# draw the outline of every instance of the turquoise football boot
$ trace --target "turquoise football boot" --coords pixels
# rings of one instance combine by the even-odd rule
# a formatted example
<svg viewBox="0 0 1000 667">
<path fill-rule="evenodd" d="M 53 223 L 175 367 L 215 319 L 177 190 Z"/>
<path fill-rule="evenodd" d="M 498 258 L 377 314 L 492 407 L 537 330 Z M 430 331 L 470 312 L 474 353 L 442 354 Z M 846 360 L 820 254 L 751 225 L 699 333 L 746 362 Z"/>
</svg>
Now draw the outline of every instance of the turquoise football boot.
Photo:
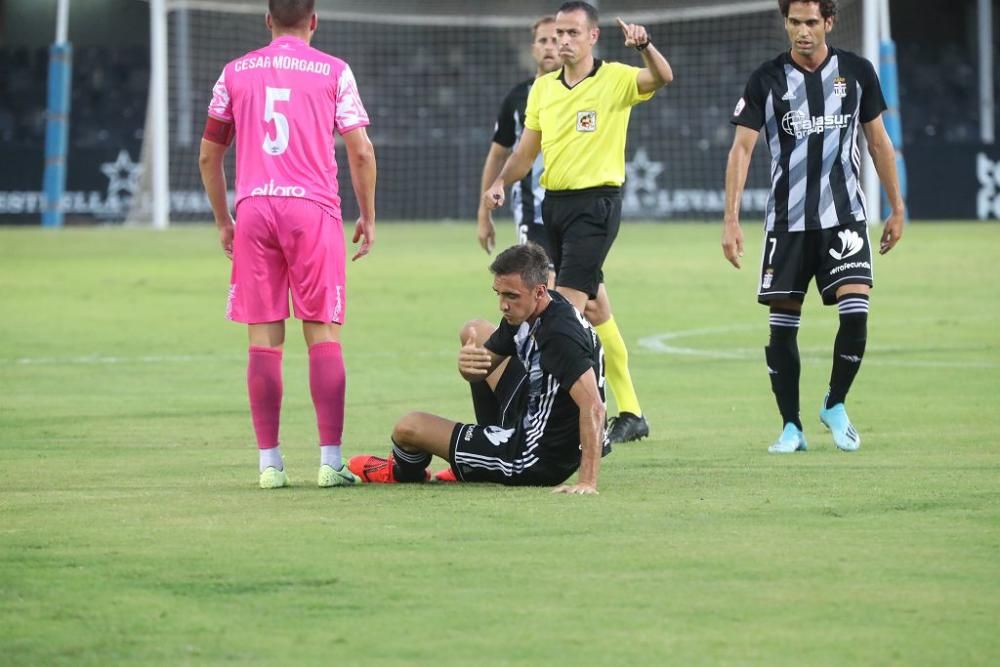
<svg viewBox="0 0 1000 667">
<path fill-rule="evenodd" d="M 822 423 L 831 433 L 837 448 L 846 452 L 852 452 L 859 449 L 861 442 L 860 435 L 853 426 L 847 414 L 843 403 L 839 403 L 831 407 L 826 407 L 827 402 L 825 397 L 818 417 Z"/>
<path fill-rule="evenodd" d="M 807 450 L 807 445 L 804 433 L 793 424 L 789 422 L 785 426 L 777 441 L 768 448 L 768 453 L 777 453 L 781 454 Z"/>
</svg>

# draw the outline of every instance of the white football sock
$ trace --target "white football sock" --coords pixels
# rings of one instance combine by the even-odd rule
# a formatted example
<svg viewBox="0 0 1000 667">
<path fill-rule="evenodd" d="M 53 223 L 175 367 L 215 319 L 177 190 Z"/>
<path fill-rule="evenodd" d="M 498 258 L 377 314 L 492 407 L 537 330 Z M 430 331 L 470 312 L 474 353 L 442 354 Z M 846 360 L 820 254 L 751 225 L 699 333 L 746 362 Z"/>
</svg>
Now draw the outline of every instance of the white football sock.
<svg viewBox="0 0 1000 667">
<path fill-rule="evenodd" d="M 321 461 L 321 465 L 328 465 L 336 469 L 340 469 L 343 464 L 340 445 L 320 445 Z"/>
<path fill-rule="evenodd" d="M 259 469 L 261 473 L 268 467 L 273 467 L 279 470 L 283 470 L 283 462 L 280 450 L 280 446 L 266 449 L 259 449 Z"/>
</svg>

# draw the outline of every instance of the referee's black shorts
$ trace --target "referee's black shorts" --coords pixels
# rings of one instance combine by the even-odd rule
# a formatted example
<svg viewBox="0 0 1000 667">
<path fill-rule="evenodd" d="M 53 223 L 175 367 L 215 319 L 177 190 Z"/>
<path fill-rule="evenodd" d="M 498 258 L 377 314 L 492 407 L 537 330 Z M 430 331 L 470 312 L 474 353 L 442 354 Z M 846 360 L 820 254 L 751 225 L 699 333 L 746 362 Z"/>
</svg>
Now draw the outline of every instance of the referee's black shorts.
<svg viewBox="0 0 1000 667">
<path fill-rule="evenodd" d="M 556 285 L 572 288 L 585 293 L 592 299 L 596 297 L 599 285 L 603 282 L 603 264 L 619 231 L 622 202 L 621 191 L 619 187 L 603 186 L 578 190 L 547 191 L 542 206 L 543 220 L 551 242 L 551 259 L 556 272 Z"/>
<path fill-rule="evenodd" d="M 540 223 L 532 222 L 521 222 L 517 227 L 517 233 L 518 243 L 522 244 L 530 242 L 539 245 L 550 259 L 549 264 L 550 269 L 554 271 L 554 268 L 551 259 L 552 252 L 550 239 L 544 225 Z"/>
</svg>

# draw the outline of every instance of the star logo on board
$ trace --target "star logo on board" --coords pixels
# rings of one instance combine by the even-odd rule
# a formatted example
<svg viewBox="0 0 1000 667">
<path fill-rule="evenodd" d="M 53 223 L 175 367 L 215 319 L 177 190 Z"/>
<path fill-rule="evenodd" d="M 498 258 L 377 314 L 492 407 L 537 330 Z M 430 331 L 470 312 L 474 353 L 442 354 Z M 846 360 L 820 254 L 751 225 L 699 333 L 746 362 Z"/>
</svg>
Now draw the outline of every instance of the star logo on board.
<svg viewBox="0 0 1000 667">
<path fill-rule="evenodd" d="M 663 162 L 651 161 L 645 148 L 640 148 L 635 154 L 631 162 L 626 164 L 626 171 L 628 188 L 649 193 L 655 193 L 660 189 L 656 181 L 658 176 L 664 169 Z"/>
<path fill-rule="evenodd" d="M 122 149 L 114 162 L 101 163 L 100 169 L 109 179 L 107 195 L 109 197 L 123 192 L 131 196 L 138 190 L 139 182 L 143 169 L 142 164 L 133 162 L 127 150 Z"/>
<path fill-rule="evenodd" d="M 664 170 L 664 162 L 651 160 L 645 148 L 638 148 L 631 161 L 626 164 L 626 176 L 623 195 L 623 212 L 627 215 L 648 215 L 660 210 L 660 201 L 664 192 L 657 183 L 657 178 Z"/>
</svg>

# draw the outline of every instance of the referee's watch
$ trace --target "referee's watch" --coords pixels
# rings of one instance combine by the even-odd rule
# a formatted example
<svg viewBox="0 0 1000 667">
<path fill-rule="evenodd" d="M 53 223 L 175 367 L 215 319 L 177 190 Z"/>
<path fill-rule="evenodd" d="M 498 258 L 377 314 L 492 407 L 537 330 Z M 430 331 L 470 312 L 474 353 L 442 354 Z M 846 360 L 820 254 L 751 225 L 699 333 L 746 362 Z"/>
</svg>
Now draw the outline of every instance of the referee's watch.
<svg viewBox="0 0 1000 667">
<path fill-rule="evenodd" d="M 644 43 L 635 45 L 635 49 L 640 52 L 646 50 L 651 43 L 651 39 L 647 39 Z"/>
</svg>

